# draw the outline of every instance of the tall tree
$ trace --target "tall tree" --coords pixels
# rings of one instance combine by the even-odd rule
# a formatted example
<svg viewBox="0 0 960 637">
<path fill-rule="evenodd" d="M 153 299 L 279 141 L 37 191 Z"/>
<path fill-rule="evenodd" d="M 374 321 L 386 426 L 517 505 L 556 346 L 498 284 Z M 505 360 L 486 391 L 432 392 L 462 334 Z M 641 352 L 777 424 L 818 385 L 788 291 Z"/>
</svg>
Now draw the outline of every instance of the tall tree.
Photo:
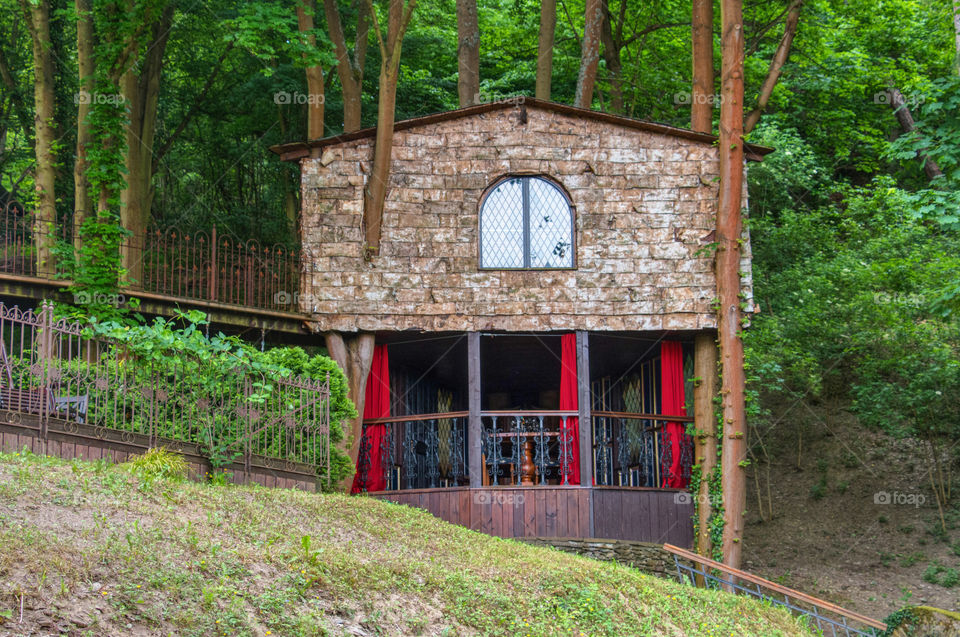
<svg viewBox="0 0 960 637">
<path fill-rule="evenodd" d="M 89 169 L 87 158 L 87 149 L 91 141 L 91 132 L 89 119 L 95 86 L 94 33 L 92 7 L 92 0 L 76 0 L 75 5 L 77 20 L 77 60 L 80 90 L 78 101 L 76 156 L 74 166 L 74 199 L 73 238 L 76 250 L 80 249 L 80 229 L 85 221 L 93 212 L 93 198 L 87 173 Z"/>
<path fill-rule="evenodd" d="M 603 4 L 602 0 L 586 0 L 584 36 L 581 43 L 581 57 L 578 77 L 575 94 L 574 105 L 581 108 L 590 108 L 599 64 L 601 31 L 604 17 Z"/>
<path fill-rule="evenodd" d="M 308 91 L 307 118 L 307 135 L 309 140 L 319 139 L 324 136 L 324 104 L 325 100 L 323 71 L 319 63 L 308 62 L 308 52 L 303 52 L 303 58 L 306 65 L 305 70 Z M 310 49 L 316 49 L 316 36 L 314 32 L 315 3 L 311 0 L 301 0 L 297 7 L 298 28 Z"/>
<path fill-rule="evenodd" d="M 173 22 L 175 2 L 168 2 L 143 25 L 147 36 L 143 53 L 134 52 L 138 63 L 127 68 L 120 81 L 121 92 L 128 107 L 128 120 L 125 130 L 124 159 L 126 182 L 121 194 L 120 216 L 123 227 L 132 234 L 133 242 L 143 241 L 150 218 L 153 195 L 153 149 L 156 136 L 160 83 L 166 47 Z M 142 280 L 142 260 L 139 252 L 126 247 L 122 251 L 122 264 L 130 281 Z M 136 46 L 132 40 L 129 46 Z"/>
<path fill-rule="evenodd" d="M 22 0 L 22 7 L 31 37 L 34 69 L 35 135 L 35 186 L 37 201 L 33 231 L 36 250 L 36 262 L 37 272 L 44 275 L 52 275 L 55 266 L 52 251 L 55 241 L 54 236 L 56 221 L 56 196 L 55 192 L 56 162 L 54 147 L 56 139 L 54 65 L 50 32 L 50 0 Z"/>
<path fill-rule="evenodd" d="M 551 84 L 553 68 L 553 51 L 556 23 L 556 0 L 542 0 L 541 5 L 540 20 L 538 40 L 538 54 L 536 70 L 536 79 L 535 98 L 545 100 L 551 100 Z"/>
<path fill-rule="evenodd" d="M 722 422 L 721 473 L 724 519 L 722 547 L 725 564 L 738 569 L 741 563 L 746 494 L 746 431 L 744 349 L 741 334 L 740 283 L 741 238 L 743 229 L 741 212 L 744 181 L 743 115 L 744 85 L 744 50 L 742 0 L 721 0 L 721 98 L 719 138 L 720 180 L 716 227 L 716 270 L 718 313 L 718 336 L 721 365 L 721 402 Z"/>
<path fill-rule="evenodd" d="M 463 107 L 471 105 L 477 102 L 480 87 L 479 76 L 479 45 L 480 41 L 477 5 L 476 0 L 457 0 L 456 7 L 458 38 L 458 86 L 459 106 Z"/>
<path fill-rule="evenodd" d="M 953 11 L 953 22 L 955 38 L 955 54 L 956 56 L 955 67 L 959 75 L 960 73 L 960 0 L 954 0 Z"/>
<path fill-rule="evenodd" d="M 348 50 L 337 0 L 324 0 L 324 8 L 330 37 L 334 45 L 337 62 L 337 71 L 342 90 L 344 110 L 344 133 L 360 129 L 362 114 L 362 82 L 369 31 L 369 13 L 362 7 L 358 13 L 356 36 L 352 53 Z"/>
<path fill-rule="evenodd" d="M 713 57 L 713 0 L 692 0 L 692 52 L 693 64 L 691 102 L 691 127 L 695 132 L 712 133 L 713 90 L 714 80 Z"/>
<path fill-rule="evenodd" d="M 794 0 L 790 6 L 788 11 L 783 35 L 775 53 L 770 63 L 768 72 L 759 94 L 756 107 L 749 113 L 744 128 L 744 133 L 750 133 L 755 127 L 768 103 L 774 89 L 781 75 L 784 65 L 787 61 L 798 26 L 801 8 L 805 0 Z"/>
<path fill-rule="evenodd" d="M 382 215 L 385 203 L 392 151 L 395 115 L 396 95 L 403 38 L 412 16 L 416 0 L 389 0 L 386 33 L 381 27 L 372 0 L 367 0 L 371 18 L 381 54 L 381 64 L 379 82 L 378 115 L 373 164 L 365 187 L 363 207 L 365 242 L 365 256 L 370 257 L 379 253 Z"/>
</svg>

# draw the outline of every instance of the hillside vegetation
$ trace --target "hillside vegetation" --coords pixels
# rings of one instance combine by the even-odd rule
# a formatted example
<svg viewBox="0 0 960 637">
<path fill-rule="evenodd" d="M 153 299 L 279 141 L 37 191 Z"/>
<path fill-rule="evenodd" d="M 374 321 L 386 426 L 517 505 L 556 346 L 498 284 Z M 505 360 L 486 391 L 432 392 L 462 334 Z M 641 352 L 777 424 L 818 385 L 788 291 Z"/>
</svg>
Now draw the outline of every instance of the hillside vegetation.
<svg viewBox="0 0 960 637">
<path fill-rule="evenodd" d="M 25 454 L 0 454 L 0 634 L 153 635 L 491 634 L 496 635 L 810 635 L 792 616 L 749 599 L 689 588 L 627 568 L 490 537 L 444 523 L 422 511 L 365 498 L 249 487 L 223 487 L 161 478 L 101 462 L 65 461 Z"/>
</svg>

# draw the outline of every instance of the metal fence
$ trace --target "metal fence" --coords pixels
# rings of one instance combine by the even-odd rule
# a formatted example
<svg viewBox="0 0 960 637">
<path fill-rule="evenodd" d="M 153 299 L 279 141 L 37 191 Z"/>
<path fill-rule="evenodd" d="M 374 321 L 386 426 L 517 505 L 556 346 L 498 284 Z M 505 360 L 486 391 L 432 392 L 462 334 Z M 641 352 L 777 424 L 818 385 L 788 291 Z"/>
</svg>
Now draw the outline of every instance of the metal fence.
<svg viewBox="0 0 960 637">
<path fill-rule="evenodd" d="M 120 245 L 132 290 L 185 298 L 282 311 L 295 311 L 299 282 L 300 260 L 298 252 L 282 245 L 262 245 L 254 240 L 242 241 L 222 233 L 215 226 L 208 232 L 186 233 L 176 227 L 148 229 L 142 236 L 130 236 Z M 0 230 L 3 234 L 0 249 L 0 273 L 34 277 L 49 277 L 55 272 L 61 276 L 64 270 L 56 265 L 42 273 L 38 267 L 35 215 L 11 202 L 0 210 Z M 54 239 L 65 242 L 71 242 L 72 228 L 70 222 L 60 223 Z"/>
<path fill-rule="evenodd" d="M 153 447 L 169 441 L 192 444 L 215 466 L 241 462 L 248 470 L 252 461 L 302 473 L 306 467 L 330 481 L 330 402 L 329 379 L 320 381 L 304 378 L 268 378 L 240 361 L 225 364 L 223 357 L 208 359 L 186 353 L 146 358 L 132 354 L 122 343 L 86 338 L 79 323 L 55 318 L 52 304 L 45 304 L 36 312 L 0 304 L 0 420 L 37 429 L 39 436 L 45 440 L 51 421 L 92 429 L 95 436 L 104 439 L 119 431 L 121 439 L 140 435 Z"/>
</svg>

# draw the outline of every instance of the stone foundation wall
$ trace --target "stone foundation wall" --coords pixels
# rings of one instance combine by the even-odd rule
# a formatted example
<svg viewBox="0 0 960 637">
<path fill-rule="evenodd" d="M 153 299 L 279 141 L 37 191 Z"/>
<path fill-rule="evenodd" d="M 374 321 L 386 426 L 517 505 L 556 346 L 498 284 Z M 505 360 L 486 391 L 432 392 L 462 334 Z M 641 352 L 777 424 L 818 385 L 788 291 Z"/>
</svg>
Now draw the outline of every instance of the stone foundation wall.
<svg viewBox="0 0 960 637">
<path fill-rule="evenodd" d="M 607 561 L 615 561 L 654 575 L 676 579 L 676 568 L 672 555 L 665 551 L 660 544 L 631 541 L 596 539 L 558 538 L 527 538 L 520 541 L 537 546 L 546 546 L 598 560 Z"/>
<path fill-rule="evenodd" d="M 412 127 L 396 132 L 379 255 L 366 262 L 363 257 L 363 188 L 372 161 L 374 139 L 366 137 L 330 144 L 301 160 L 303 275 L 298 309 L 312 316 L 314 330 L 535 331 L 562 330 L 697 330 L 715 328 L 713 252 L 702 248 L 713 241 L 717 200 L 718 154 L 712 143 L 555 112 L 541 107 L 516 106 Z M 574 206 L 575 268 L 567 270 L 478 270 L 478 215 L 481 196 L 500 177 L 513 174 L 537 174 L 551 177 L 564 188 Z M 742 266 L 746 297 L 751 299 L 749 241 Z"/>
</svg>

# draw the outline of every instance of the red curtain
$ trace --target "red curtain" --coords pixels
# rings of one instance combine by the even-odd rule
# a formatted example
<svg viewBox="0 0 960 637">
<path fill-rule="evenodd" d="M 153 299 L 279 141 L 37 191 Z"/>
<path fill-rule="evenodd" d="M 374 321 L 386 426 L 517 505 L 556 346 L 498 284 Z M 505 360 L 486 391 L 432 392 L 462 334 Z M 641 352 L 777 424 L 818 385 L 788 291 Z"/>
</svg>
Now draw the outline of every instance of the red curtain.
<svg viewBox="0 0 960 637">
<path fill-rule="evenodd" d="M 561 335 L 561 377 L 559 403 L 559 410 L 578 410 L 578 391 L 576 341 L 576 335 L 572 333 Z M 566 419 L 566 429 L 563 433 L 565 438 L 571 441 L 571 449 L 572 461 L 568 467 L 567 476 L 568 484 L 580 485 L 579 448 L 579 433 L 578 418 L 571 417 Z"/>
<path fill-rule="evenodd" d="M 353 494 L 363 491 L 385 491 L 386 483 L 380 456 L 381 442 L 385 435 L 386 425 L 380 424 L 364 427 L 357 463 L 357 469 L 351 490 Z M 372 362 L 366 385 L 363 419 L 385 418 L 390 416 L 390 386 L 388 352 L 387 345 L 375 345 Z"/>
<path fill-rule="evenodd" d="M 668 415 L 686 415 L 685 402 L 682 345 L 675 341 L 663 341 L 661 345 L 661 413 Z M 669 457 L 665 457 L 661 471 L 663 478 L 663 488 L 687 488 L 689 479 L 683 476 L 682 449 L 686 436 L 684 423 L 668 422 L 663 429 L 663 443 L 669 450 Z"/>
</svg>

